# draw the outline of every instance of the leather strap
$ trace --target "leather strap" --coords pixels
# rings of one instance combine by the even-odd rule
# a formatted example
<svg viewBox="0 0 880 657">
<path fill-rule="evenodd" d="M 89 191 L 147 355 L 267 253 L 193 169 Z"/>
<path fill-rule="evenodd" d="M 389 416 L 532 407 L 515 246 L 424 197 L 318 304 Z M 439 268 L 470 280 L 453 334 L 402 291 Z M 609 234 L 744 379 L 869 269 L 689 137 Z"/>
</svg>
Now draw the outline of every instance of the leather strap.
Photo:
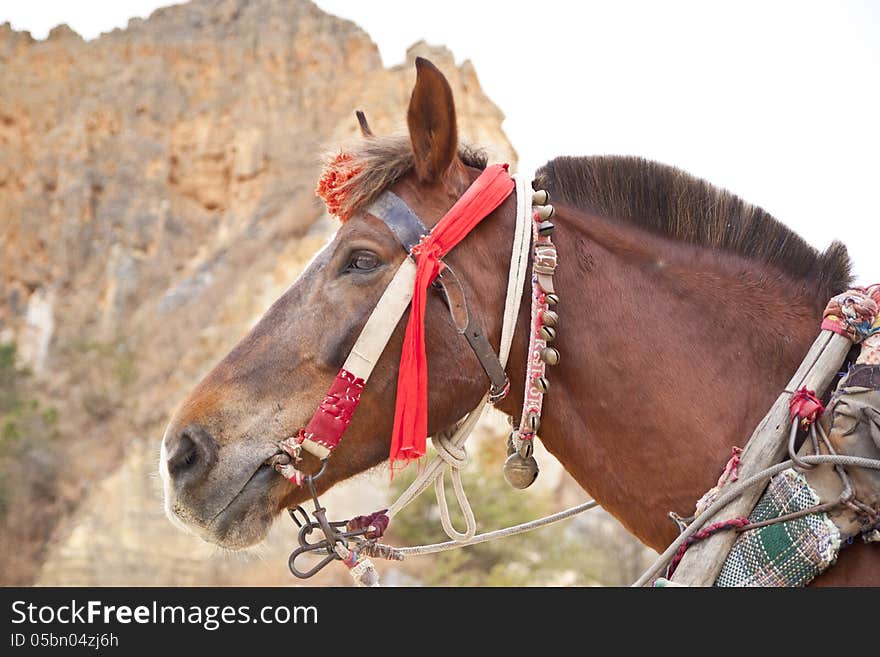
<svg viewBox="0 0 880 657">
<path fill-rule="evenodd" d="M 408 254 L 411 254 L 412 248 L 419 243 L 422 237 L 428 235 L 430 231 L 402 199 L 390 191 L 385 191 L 366 211 L 383 221 L 393 232 Z"/>
<path fill-rule="evenodd" d="M 441 288 L 446 296 L 451 315 L 458 331 L 465 337 L 484 369 L 491 382 L 493 394 L 497 394 L 506 389 L 508 382 L 506 373 L 495 351 L 482 332 L 474 317 L 470 314 L 463 288 L 453 269 L 447 265 L 441 274 Z"/>
<path fill-rule="evenodd" d="M 452 268 L 447 264 L 443 270 L 439 273 L 435 283 L 444 295 L 444 299 L 450 312 L 452 318 L 458 332 L 463 334 L 466 330 L 470 321 L 470 316 L 463 287 L 459 279 Z"/>
<path fill-rule="evenodd" d="M 509 389 L 509 380 L 503 367 L 498 359 L 496 352 L 480 329 L 475 319 L 472 316 L 463 334 L 474 353 L 477 357 L 490 380 L 491 385 L 490 396 L 490 402 L 495 403 L 505 397 Z"/>
<path fill-rule="evenodd" d="M 447 265 L 435 281 L 443 291 L 450 312 L 457 329 L 466 339 L 488 377 L 491 384 L 490 396 L 496 401 L 504 397 L 509 387 L 509 381 L 505 371 L 491 345 L 484 335 L 475 318 L 469 313 L 463 287 L 452 269 Z M 390 191 L 386 191 L 367 208 L 367 212 L 384 222 L 391 230 L 408 254 L 412 257 L 412 250 L 430 231 L 419 218 L 400 197 Z"/>
</svg>

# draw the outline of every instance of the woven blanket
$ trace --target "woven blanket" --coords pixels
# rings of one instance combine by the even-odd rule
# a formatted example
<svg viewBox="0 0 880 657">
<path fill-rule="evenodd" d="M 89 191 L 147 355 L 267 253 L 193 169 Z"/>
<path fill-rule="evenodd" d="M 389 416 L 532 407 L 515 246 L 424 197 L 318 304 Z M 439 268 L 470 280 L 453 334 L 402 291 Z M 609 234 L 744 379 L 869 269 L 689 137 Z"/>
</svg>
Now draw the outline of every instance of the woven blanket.
<svg viewBox="0 0 880 657">
<path fill-rule="evenodd" d="M 803 587 L 835 561 L 840 547 L 840 537 L 838 529 L 825 513 L 818 513 L 744 532 L 739 536 L 727 558 L 715 583 L 719 587 L 749 586 L 784 587 Z M 750 522 L 759 522 L 811 507 L 819 503 L 819 497 L 800 473 L 790 469 L 774 476 L 749 518 Z"/>
</svg>

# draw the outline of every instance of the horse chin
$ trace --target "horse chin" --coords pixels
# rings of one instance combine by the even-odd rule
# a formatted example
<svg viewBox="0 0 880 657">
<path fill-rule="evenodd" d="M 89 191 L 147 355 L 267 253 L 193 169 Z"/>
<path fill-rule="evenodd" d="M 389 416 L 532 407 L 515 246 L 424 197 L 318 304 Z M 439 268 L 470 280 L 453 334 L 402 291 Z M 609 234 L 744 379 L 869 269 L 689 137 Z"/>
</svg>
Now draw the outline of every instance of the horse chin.
<svg viewBox="0 0 880 657">
<path fill-rule="evenodd" d="M 276 495 L 276 488 L 280 478 L 271 466 L 263 465 L 254 474 L 223 510 L 211 521 L 205 530 L 203 538 L 224 548 L 235 550 L 250 547 L 262 541 L 268 533 L 278 512 L 278 501 Z"/>
<path fill-rule="evenodd" d="M 225 514 L 213 524 L 202 538 L 225 549 L 232 550 L 238 550 L 252 547 L 265 539 L 274 520 L 276 513 L 265 509 L 253 509 L 248 513 L 241 517 L 227 519 Z"/>
</svg>

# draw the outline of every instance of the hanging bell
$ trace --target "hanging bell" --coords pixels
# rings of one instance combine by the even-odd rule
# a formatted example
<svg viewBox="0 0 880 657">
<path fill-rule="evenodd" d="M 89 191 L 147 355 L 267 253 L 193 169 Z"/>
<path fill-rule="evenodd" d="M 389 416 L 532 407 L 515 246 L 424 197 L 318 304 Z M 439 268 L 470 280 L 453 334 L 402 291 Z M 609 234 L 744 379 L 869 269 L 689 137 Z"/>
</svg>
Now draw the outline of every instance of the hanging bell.
<svg viewBox="0 0 880 657">
<path fill-rule="evenodd" d="M 558 323 L 558 315 L 556 312 L 549 310 L 545 310 L 541 316 L 541 321 L 542 325 L 547 326 L 556 327 Z"/>
<path fill-rule="evenodd" d="M 549 307 L 553 307 L 557 305 L 559 301 L 558 295 L 554 293 L 549 293 L 545 295 L 545 299 Z"/>
<path fill-rule="evenodd" d="M 519 453 L 512 453 L 506 460 L 503 467 L 503 474 L 506 481 L 515 489 L 524 489 L 530 486 L 536 479 L 539 473 L 539 469 L 537 461 L 532 454 L 526 458 L 522 458 Z"/>
<path fill-rule="evenodd" d="M 530 412 L 527 417 L 527 426 L 529 431 L 533 434 L 537 433 L 540 427 L 540 416 L 534 412 Z"/>
<path fill-rule="evenodd" d="M 544 236 L 551 236 L 555 228 L 553 223 L 549 221 L 543 221 L 539 224 L 538 229 L 539 235 Z"/>
<path fill-rule="evenodd" d="M 542 394 L 547 392 L 549 388 L 549 381 L 546 377 L 538 376 L 533 379 L 533 385 L 536 390 Z"/>
<path fill-rule="evenodd" d="M 538 190 L 533 193 L 532 200 L 533 205 L 543 205 L 547 204 L 550 198 L 549 192 L 545 190 Z"/>
<path fill-rule="evenodd" d="M 560 355 L 558 350 L 552 347 L 545 347 L 541 352 L 541 358 L 543 362 L 549 365 L 557 365 L 560 359 Z"/>
<path fill-rule="evenodd" d="M 540 328 L 539 333 L 540 337 L 547 342 L 552 341 L 556 336 L 556 329 L 549 325 L 545 325 Z"/>
</svg>

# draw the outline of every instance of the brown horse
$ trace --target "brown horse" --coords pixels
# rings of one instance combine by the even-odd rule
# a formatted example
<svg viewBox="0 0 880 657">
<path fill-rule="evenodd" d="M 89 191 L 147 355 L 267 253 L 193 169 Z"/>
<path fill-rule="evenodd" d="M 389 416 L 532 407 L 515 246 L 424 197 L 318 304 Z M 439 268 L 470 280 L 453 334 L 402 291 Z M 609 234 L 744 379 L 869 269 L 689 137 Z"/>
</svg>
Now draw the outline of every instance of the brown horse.
<svg viewBox="0 0 880 657">
<path fill-rule="evenodd" d="M 539 170 L 535 187 L 549 190 L 556 206 L 554 241 L 561 261 L 555 279 L 560 300 L 559 364 L 553 368 L 539 437 L 590 495 L 647 545 L 661 551 L 677 534 L 667 512 L 689 513 L 698 497 L 713 484 L 733 445 L 742 445 L 798 365 L 816 335 L 824 303 L 850 282 L 847 250 L 836 242 L 822 255 L 765 212 L 676 169 L 631 157 L 556 158 Z M 307 496 L 263 464 L 281 441 L 306 425 L 405 253 L 386 225 L 363 209 L 384 190 L 393 189 L 431 228 L 486 166 L 484 157 L 459 146 L 452 92 L 441 72 L 421 58 L 408 113 L 409 138 L 378 138 L 369 134 L 349 152 L 364 171 L 348 183 L 341 215 L 351 216 L 293 285 L 238 345 L 206 376 L 176 412 L 165 433 L 160 464 L 169 516 L 206 540 L 234 549 L 261 541 L 275 516 Z M 472 309 L 493 346 L 498 347 L 516 202 L 511 196 L 446 258 L 463 282 Z M 427 312 L 430 434 L 447 428 L 476 406 L 488 386 L 474 353 L 465 347 L 438 295 L 430 295 Z M 351 425 L 319 482 L 319 491 L 385 461 L 388 452 L 405 315 L 375 369 Z M 824 579 L 837 584 L 880 582 L 880 552 L 860 544 L 846 549 Z M 515 416 L 521 407 L 529 324 L 528 303 L 522 303 L 508 369 L 513 387 L 499 409 Z M 319 461 L 305 454 L 302 470 L 315 472 Z"/>
</svg>

